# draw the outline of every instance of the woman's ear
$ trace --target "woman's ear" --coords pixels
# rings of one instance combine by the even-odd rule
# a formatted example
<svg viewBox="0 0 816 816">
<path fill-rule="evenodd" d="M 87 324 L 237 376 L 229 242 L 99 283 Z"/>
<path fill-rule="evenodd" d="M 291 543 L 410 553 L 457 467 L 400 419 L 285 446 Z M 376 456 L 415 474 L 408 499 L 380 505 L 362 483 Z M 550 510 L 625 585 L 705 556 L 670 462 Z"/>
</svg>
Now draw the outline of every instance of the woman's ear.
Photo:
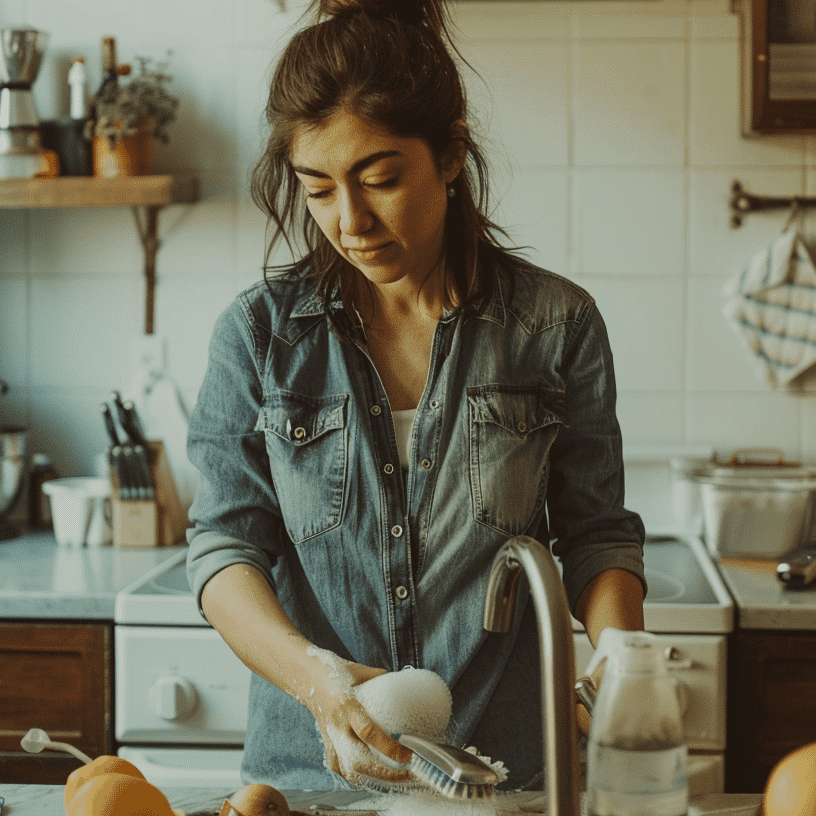
<svg viewBox="0 0 816 816">
<path fill-rule="evenodd" d="M 459 174 L 466 161 L 470 139 L 468 126 L 464 120 L 458 120 L 452 124 L 450 131 L 450 145 L 447 151 L 441 156 L 440 163 L 442 171 L 446 184 L 451 184 Z"/>
</svg>

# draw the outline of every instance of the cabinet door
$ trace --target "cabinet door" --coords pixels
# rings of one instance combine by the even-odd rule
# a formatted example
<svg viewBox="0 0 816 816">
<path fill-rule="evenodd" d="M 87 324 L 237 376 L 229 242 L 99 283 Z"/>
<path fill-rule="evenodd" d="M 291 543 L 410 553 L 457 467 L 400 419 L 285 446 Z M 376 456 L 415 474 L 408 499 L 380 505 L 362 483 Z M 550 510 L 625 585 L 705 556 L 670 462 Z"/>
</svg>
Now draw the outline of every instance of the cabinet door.
<svg viewBox="0 0 816 816">
<path fill-rule="evenodd" d="M 726 792 L 762 792 L 771 769 L 781 758 L 797 748 L 816 741 L 816 635 L 810 633 L 774 631 L 743 631 L 734 634 L 729 657 L 726 770 Z"/>
<path fill-rule="evenodd" d="M 1 623 L 0 628 L 0 778 L 5 782 L 52 784 L 64 783 L 68 773 L 81 763 L 68 755 L 53 752 L 31 755 L 22 751 L 20 741 L 30 728 L 43 728 L 54 741 L 68 742 L 92 757 L 112 753 L 112 625 L 103 624 Z"/>
</svg>

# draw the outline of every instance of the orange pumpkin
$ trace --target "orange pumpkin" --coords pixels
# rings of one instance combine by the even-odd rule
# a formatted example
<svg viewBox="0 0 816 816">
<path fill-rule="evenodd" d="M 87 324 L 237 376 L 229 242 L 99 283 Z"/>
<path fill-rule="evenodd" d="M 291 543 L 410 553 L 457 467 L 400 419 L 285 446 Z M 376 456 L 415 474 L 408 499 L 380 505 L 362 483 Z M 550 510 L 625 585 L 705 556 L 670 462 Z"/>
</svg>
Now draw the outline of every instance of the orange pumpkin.
<svg viewBox="0 0 816 816">
<path fill-rule="evenodd" d="M 144 779 L 131 774 L 119 773 L 104 773 L 89 778 L 73 795 L 66 805 L 66 816 L 175 816 L 164 793 Z"/>
<path fill-rule="evenodd" d="M 816 743 L 811 743 L 793 751 L 780 760 L 773 768 L 766 783 L 763 802 L 763 811 L 766 816 L 816 816 Z"/>
<path fill-rule="evenodd" d="M 67 779 L 64 794 L 66 810 L 72 798 L 83 785 L 93 777 L 111 773 L 122 774 L 144 779 L 143 775 L 136 766 L 124 759 L 117 756 L 103 755 L 89 763 L 78 768 L 71 773 Z"/>
</svg>

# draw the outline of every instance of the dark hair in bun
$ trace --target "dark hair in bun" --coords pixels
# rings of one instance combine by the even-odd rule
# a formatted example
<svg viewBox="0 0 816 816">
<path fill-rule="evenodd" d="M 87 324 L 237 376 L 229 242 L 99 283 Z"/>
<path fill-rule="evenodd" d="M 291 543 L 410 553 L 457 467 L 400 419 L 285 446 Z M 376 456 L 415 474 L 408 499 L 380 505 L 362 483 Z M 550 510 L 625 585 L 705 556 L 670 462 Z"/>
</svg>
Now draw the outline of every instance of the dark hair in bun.
<svg viewBox="0 0 816 816">
<path fill-rule="evenodd" d="M 397 0 L 319 0 L 318 5 L 318 14 L 322 17 L 331 17 L 357 11 L 365 12 L 373 16 L 390 16 L 410 25 L 427 25 L 438 34 L 443 31 L 445 19 L 444 8 L 438 0 L 409 0 L 401 2 Z"/>
<path fill-rule="evenodd" d="M 457 194 L 449 201 L 446 225 L 447 256 L 453 273 L 453 285 L 462 304 L 478 311 L 488 303 L 494 284 L 492 276 L 476 274 L 478 257 L 503 253 L 496 237 L 504 232 L 487 217 L 488 181 L 486 159 L 465 129 L 455 125 L 468 119 L 465 89 L 455 62 L 444 0 L 317 0 L 311 7 L 318 21 L 297 33 L 283 52 L 276 66 L 266 109 L 271 132 L 264 152 L 254 171 L 252 183 L 253 199 L 275 225 L 267 253 L 266 264 L 278 240 L 287 241 L 300 224 L 308 262 L 319 279 L 319 291 L 328 307 L 328 298 L 349 268 L 308 213 L 303 202 L 303 191 L 289 161 L 294 136 L 302 129 L 322 125 L 343 109 L 398 137 L 424 139 L 438 161 L 461 142 L 467 153 L 467 162 L 453 184 Z M 341 321 L 335 326 L 346 336 Z"/>
</svg>

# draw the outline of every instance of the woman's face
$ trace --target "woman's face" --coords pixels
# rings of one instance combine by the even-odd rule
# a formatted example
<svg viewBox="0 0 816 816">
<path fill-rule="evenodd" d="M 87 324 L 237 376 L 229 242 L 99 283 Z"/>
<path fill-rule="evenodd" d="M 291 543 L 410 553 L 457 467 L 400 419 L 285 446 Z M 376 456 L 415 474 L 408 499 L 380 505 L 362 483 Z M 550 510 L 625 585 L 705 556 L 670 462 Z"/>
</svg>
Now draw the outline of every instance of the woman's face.
<svg viewBox="0 0 816 816">
<path fill-rule="evenodd" d="M 321 127 L 301 131 L 294 139 L 291 152 L 292 165 L 306 192 L 309 212 L 338 253 L 376 285 L 404 281 L 422 284 L 430 271 L 438 264 L 442 255 L 447 198 L 446 188 L 459 172 L 461 165 L 450 161 L 440 170 L 429 146 L 422 139 L 397 137 L 379 129 L 350 113 L 340 112 Z"/>
</svg>

